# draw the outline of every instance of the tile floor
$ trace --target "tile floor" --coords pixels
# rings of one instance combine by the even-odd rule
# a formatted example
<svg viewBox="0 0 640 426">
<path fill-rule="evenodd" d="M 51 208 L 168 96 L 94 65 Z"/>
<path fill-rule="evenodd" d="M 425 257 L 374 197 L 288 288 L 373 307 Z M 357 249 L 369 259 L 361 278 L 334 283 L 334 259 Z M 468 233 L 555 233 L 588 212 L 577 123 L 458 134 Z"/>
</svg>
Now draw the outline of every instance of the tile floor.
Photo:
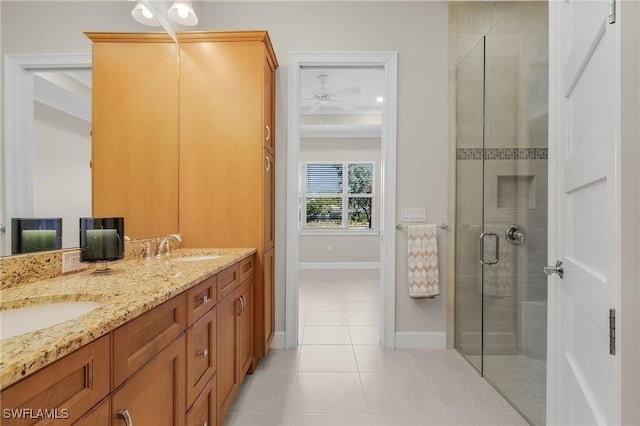
<svg viewBox="0 0 640 426">
<path fill-rule="evenodd" d="M 505 426 L 528 425 L 523 419 L 455 350 L 385 349 L 378 346 L 377 270 L 302 270 L 300 284 L 300 346 L 295 349 L 271 350 L 253 375 L 247 376 L 224 422 L 225 426 L 296 425 L 343 426 L 380 425 L 397 426 L 420 425 L 468 425 Z"/>
</svg>

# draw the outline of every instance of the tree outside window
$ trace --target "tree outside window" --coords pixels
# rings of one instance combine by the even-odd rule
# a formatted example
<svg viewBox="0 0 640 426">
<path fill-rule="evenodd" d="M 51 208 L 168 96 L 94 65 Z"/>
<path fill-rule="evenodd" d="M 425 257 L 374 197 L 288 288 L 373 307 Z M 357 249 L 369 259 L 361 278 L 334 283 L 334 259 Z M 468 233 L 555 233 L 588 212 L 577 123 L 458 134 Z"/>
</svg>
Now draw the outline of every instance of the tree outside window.
<svg viewBox="0 0 640 426">
<path fill-rule="evenodd" d="M 303 228 L 311 229 L 374 229 L 374 217 L 373 213 L 374 203 L 374 163 L 302 163 L 306 188 L 302 198 L 303 210 L 306 214 L 301 216 Z"/>
</svg>

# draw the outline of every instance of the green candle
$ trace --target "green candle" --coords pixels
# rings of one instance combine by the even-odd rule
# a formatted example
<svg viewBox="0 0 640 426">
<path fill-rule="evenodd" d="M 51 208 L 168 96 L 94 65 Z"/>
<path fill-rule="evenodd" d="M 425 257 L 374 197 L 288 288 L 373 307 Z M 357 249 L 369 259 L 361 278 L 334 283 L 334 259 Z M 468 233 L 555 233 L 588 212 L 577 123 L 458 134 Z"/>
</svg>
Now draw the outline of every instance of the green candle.
<svg viewBox="0 0 640 426">
<path fill-rule="evenodd" d="M 23 253 L 30 252 L 48 250 L 54 249 L 56 246 L 56 230 L 21 230 L 21 248 Z"/>
<path fill-rule="evenodd" d="M 97 229 L 86 231 L 87 244 L 86 249 L 86 258 L 94 260 L 111 260 L 116 259 L 118 250 L 117 230 L 113 229 Z"/>
</svg>

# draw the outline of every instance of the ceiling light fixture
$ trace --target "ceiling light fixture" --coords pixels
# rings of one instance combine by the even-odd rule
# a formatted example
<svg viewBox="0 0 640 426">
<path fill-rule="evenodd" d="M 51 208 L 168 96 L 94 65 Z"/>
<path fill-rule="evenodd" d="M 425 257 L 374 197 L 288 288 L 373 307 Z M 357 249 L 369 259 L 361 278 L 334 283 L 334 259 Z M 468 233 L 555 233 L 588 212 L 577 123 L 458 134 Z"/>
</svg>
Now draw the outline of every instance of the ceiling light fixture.
<svg viewBox="0 0 640 426">
<path fill-rule="evenodd" d="M 381 103 L 385 100 L 384 99 L 382 96 L 380 96 L 376 98 L 376 102 Z"/>
<path fill-rule="evenodd" d="M 155 18 L 152 12 L 139 0 L 138 0 L 134 8 L 131 13 L 134 19 L 140 23 L 150 26 L 160 26 L 160 24 Z"/>
<path fill-rule="evenodd" d="M 192 6 L 191 0 L 175 0 L 171 6 L 168 11 L 168 16 L 175 22 L 181 25 L 188 26 L 193 26 L 198 23 L 198 19 L 196 15 Z"/>
<path fill-rule="evenodd" d="M 185 26 L 192 26 L 197 25 L 198 19 L 192 5 L 191 0 L 175 0 L 167 11 L 167 16 L 175 23 Z M 132 12 L 132 16 L 139 22 L 145 25 L 152 26 L 159 26 L 161 25 L 152 12 L 141 0 L 138 0 Z M 154 10 L 158 13 L 157 6 Z"/>
</svg>

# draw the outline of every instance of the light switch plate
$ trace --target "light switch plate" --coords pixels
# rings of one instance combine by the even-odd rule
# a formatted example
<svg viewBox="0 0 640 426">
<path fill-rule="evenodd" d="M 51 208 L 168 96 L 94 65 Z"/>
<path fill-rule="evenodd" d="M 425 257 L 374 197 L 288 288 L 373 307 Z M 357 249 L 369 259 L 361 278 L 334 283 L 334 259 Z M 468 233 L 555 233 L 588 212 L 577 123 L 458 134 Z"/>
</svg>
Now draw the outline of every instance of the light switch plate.
<svg viewBox="0 0 640 426">
<path fill-rule="evenodd" d="M 417 208 L 414 207 L 410 208 L 401 208 L 401 222 L 426 222 L 427 214 L 426 208 Z"/>
<path fill-rule="evenodd" d="M 67 251 L 62 253 L 62 273 L 65 273 L 85 269 L 89 266 L 86 264 L 81 262 L 81 254 L 79 250 L 72 251 Z"/>
</svg>

